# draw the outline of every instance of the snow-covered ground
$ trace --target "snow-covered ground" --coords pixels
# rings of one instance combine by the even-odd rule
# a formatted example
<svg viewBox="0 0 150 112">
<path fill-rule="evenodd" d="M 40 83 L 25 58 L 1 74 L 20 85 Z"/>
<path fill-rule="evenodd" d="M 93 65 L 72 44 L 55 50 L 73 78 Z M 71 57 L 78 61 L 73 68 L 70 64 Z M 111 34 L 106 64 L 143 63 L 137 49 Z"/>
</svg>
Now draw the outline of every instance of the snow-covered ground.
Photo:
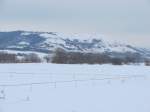
<svg viewBox="0 0 150 112">
<path fill-rule="evenodd" d="M 12 54 L 17 54 L 15 55 L 20 54 L 29 54 L 33 53 L 38 55 L 38 56 L 42 58 L 46 56 L 47 55 L 49 54 L 37 52 L 29 51 L 24 51 L 10 50 L 0 50 L 0 52 L 4 52 Z"/>
<path fill-rule="evenodd" d="M 0 64 L 0 112 L 150 112 L 150 68 L 143 65 L 126 65 L 122 66 L 104 65 L 70 65 L 48 64 Z"/>
</svg>

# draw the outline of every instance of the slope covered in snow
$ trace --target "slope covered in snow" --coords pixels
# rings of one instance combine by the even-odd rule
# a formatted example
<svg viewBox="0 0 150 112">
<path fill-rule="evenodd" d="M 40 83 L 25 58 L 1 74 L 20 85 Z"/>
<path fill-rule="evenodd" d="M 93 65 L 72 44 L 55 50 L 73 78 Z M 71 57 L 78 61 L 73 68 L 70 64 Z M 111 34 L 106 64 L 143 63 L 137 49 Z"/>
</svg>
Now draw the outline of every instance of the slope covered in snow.
<svg viewBox="0 0 150 112">
<path fill-rule="evenodd" d="M 0 91 L 0 112 L 62 112 L 122 112 L 150 112 L 150 92 L 149 88 L 150 82 L 150 77 L 149 75 L 150 71 L 149 67 L 143 66 L 144 65 L 136 66 L 131 65 L 125 66 L 99 65 L 68 65 L 46 64 L 7 64 L 3 65 L 0 65 Z"/>
<path fill-rule="evenodd" d="M 102 53 L 107 53 L 113 55 L 113 56 L 117 54 L 121 55 L 122 54 L 123 55 L 130 52 L 131 53 L 139 54 L 144 57 L 150 57 L 150 50 L 142 48 L 134 47 L 130 45 L 121 44 L 116 42 L 114 43 L 108 42 L 102 39 L 104 37 L 100 35 L 76 35 L 78 34 L 72 35 L 67 35 L 59 33 L 51 32 L 39 32 L 19 31 L 14 31 L 12 32 L 0 32 L 0 50 L 9 50 L 26 51 L 30 51 L 46 53 L 53 53 L 53 51 L 57 48 L 62 48 L 68 51 L 79 52 L 83 52 Z"/>
</svg>

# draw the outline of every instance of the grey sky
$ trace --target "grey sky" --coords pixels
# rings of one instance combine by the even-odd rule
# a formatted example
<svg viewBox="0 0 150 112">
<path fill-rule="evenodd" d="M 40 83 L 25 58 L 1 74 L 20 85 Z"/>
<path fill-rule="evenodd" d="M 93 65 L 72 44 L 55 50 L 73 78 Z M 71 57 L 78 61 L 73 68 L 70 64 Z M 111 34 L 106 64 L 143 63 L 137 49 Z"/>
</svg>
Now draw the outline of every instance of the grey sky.
<svg viewBox="0 0 150 112">
<path fill-rule="evenodd" d="M 0 30 L 30 30 L 47 31 L 51 31 L 69 33 L 101 33 L 107 36 L 107 38 L 114 39 L 121 41 L 127 42 L 142 46 L 150 47 L 150 0 L 0 0 Z"/>
</svg>

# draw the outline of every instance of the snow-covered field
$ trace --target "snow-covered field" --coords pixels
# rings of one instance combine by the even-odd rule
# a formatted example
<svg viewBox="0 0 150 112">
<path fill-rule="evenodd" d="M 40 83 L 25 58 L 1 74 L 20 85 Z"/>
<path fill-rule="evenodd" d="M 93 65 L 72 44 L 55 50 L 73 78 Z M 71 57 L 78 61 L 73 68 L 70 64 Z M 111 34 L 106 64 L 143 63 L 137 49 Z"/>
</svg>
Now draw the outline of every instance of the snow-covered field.
<svg viewBox="0 0 150 112">
<path fill-rule="evenodd" d="M 122 66 L 104 65 L 68 65 L 46 64 L 0 64 L 0 112 L 150 112 L 150 68 L 143 65 L 126 65 Z"/>
</svg>

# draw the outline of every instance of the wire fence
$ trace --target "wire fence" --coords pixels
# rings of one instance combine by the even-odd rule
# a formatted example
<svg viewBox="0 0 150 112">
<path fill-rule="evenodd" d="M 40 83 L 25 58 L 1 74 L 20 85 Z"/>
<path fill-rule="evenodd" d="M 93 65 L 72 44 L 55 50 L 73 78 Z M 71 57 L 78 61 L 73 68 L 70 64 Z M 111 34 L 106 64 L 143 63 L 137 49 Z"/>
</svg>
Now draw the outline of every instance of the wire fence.
<svg viewBox="0 0 150 112">
<path fill-rule="evenodd" d="M 100 74 L 96 73 L 92 74 L 88 73 L 80 73 L 82 74 L 76 73 L 68 73 L 62 74 L 46 73 L 40 73 L 18 72 L 0 72 L 0 87 L 8 87 L 21 86 L 38 85 L 54 84 L 59 83 L 64 83 L 81 82 L 96 81 L 113 80 L 123 80 L 137 78 L 145 78 L 148 76 L 142 75 L 122 75 L 112 74 L 110 75 L 99 73 Z M 11 83 L 11 81 L 15 82 L 15 80 L 20 80 L 24 79 L 26 80 L 31 79 L 35 79 L 38 78 L 39 80 L 43 78 L 47 80 L 46 81 L 42 81 L 30 82 L 26 81 L 29 83 L 22 82 L 24 83 Z M 67 79 L 69 75 L 69 79 L 67 80 L 65 79 L 67 75 Z M 4 83 L 6 79 L 6 81 L 8 82 L 6 83 Z M 9 81 L 7 81 L 8 80 L 9 78 Z M 5 79 L 3 79 L 4 77 Z M 10 84 L 9 82 L 10 80 Z M 64 80 L 63 78 L 64 77 Z"/>
<path fill-rule="evenodd" d="M 12 72 L 0 72 L 0 99 L 1 99 L 5 100 L 7 96 L 6 97 L 6 93 L 5 89 L 7 88 L 14 87 L 29 87 L 29 92 L 32 92 L 32 90 L 34 86 L 45 85 L 50 85 L 52 84 L 56 89 L 57 85 L 57 84 L 61 84 L 65 83 L 67 84 L 74 83 L 77 88 L 78 83 L 83 82 L 89 82 L 106 81 L 110 81 L 119 80 L 123 82 L 126 80 L 133 79 L 142 78 L 146 79 L 148 77 L 144 75 L 114 75 L 98 74 L 87 74 L 85 73 L 81 74 L 73 73 L 69 75 L 70 74 L 58 74 L 54 75 L 53 73 L 30 73 Z M 29 101 L 30 99 L 30 95 L 26 95 L 26 100 L 23 101 Z M 25 80 L 31 79 L 31 81 L 27 81 L 20 82 L 23 80 L 21 79 L 27 79 Z M 68 78 L 60 79 L 66 76 L 71 76 L 67 79 Z M 44 78 L 44 81 L 40 81 L 41 77 Z M 38 78 L 38 80 L 36 81 L 32 80 L 31 78 L 35 79 Z M 4 80 L 9 80 L 7 81 L 4 84 Z M 21 81 L 17 82 L 18 80 L 22 80 Z M 6 79 L 7 77 L 9 79 Z M 13 82 L 13 83 L 11 82 L 12 80 Z M 3 79 L 4 77 L 5 79 Z"/>
</svg>

